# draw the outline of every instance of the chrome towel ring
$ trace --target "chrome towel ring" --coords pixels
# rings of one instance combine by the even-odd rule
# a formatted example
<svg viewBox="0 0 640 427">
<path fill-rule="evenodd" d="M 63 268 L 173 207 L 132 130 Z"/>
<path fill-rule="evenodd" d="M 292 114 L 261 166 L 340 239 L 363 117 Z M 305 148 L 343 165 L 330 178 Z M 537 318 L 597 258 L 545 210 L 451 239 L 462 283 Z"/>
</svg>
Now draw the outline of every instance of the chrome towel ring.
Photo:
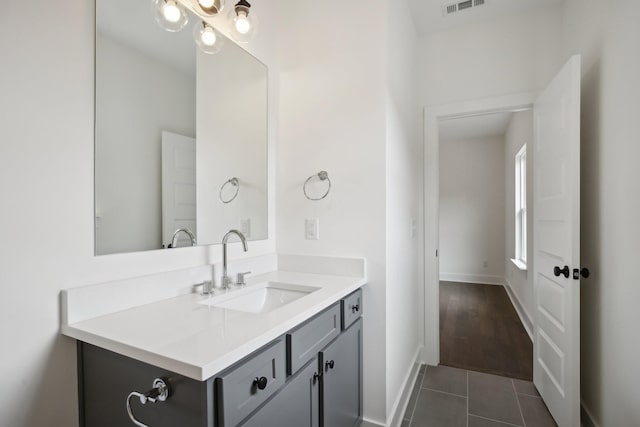
<svg viewBox="0 0 640 427">
<path fill-rule="evenodd" d="M 219 193 L 219 197 L 222 202 L 226 204 L 232 202 L 237 196 L 239 192 L 239 182 L 238 178 L 234 177 L 225 182 L 221 187 Z M 231 198 L 225 199 L 223 195 L 224 190 L 227 185 L 231 185 L 235 188 L 235 192 Z"/>
<path fill-rule="evenodd" d="M 320 172 L 311 176 L 307 179 L 303 185 L 303 192 L 306 198 L 313 201 L 318 201 L 324 199 L 329 193 L 331 189 L 331 181 L 326 171 L 320 171 Z M 314 178 L 318 178 L 321 181 L 327 181 L 328 185 L 326 192 L 321 197 L 317 198 L 311 197 L 307 192 L 306 188 L 309 182 Z"/>
</svg>

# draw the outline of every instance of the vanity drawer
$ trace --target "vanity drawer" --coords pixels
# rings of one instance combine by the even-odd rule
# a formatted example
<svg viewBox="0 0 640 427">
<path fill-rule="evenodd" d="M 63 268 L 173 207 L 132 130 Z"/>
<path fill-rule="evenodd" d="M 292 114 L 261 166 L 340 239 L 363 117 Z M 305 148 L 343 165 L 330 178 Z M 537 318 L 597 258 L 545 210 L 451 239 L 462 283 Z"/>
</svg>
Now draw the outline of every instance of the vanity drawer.
<svg viewBox="0 0 640 427">
<path fill-rule="evenodd" d="M 257 408 L 284 384 L 286 363 L 285 356 L 285 341 L 279 338 L 276 342 L 246 359 L 240 364 L 216 378 L 216 386 L 218 406 L 218 427 L 234 427 Z"/>
<path fill-rule="evenodd" d="M 287 374 L 290 375 L 294 373 L 314 357 L 340 333 L 340 304 L 336 304 L 288 333 L 286 337 L 287 347 Z"/>
<path fill-rule="evenodd" d="M 363 310 L 362 297 L 362 289 L 358 289 L 358 290 L 349 295 L 341 300 L 342 318 L 342 330 L 346 329 L 358 319 L 361 315 Z"/>
</svg>

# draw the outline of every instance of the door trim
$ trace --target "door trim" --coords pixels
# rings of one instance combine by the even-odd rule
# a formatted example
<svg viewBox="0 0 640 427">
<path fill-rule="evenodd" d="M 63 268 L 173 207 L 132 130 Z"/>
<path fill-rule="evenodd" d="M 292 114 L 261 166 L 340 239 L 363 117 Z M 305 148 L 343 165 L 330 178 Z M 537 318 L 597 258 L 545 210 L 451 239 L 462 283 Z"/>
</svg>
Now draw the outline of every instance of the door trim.
<svg viewBox="0 0 640 427">
<path fill-rule="evenodd" d="M 438 120 L 491 114 L 499 112 L 531 109 L 538 96 L 538 92 L 525 92 L 496 97 L 464 101 L 455 103 L 424 107 L 423 135 L 424 141 L 424 293 L 423 309 L 424 331 L 423 362 L 436 367 L 440 361 L 439 310 L 439 264 L 436 252 L 439 248 L 439 147 Z"/>
</svg>

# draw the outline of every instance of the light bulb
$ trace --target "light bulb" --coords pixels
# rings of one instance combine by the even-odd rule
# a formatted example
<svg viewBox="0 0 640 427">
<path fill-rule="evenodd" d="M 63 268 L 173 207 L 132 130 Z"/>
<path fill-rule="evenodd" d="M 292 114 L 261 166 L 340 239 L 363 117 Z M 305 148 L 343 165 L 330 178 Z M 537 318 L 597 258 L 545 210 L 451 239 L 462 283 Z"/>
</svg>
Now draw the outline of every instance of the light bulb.
<svg viewBox="0 0 640 427">
<path fill-rule="evenodd" d="M 248 19 L 246 12 L 242 11 L 239 11 L 238 14 L 237 18 L 235 21 L 235 26 L 237 31 L 241 34 L 247 34 L 251 29 L 251 24 L 249 20 Z"/>
<path fill-rule="evenodd" d="M 207 46 L 212 46 L 216 43 L 217 39 L 216 35 L 214 31 L 211 27 L 207 26 L 206 26 L 201 33 L 200 37 L 203 44 Z"/>
<path fill-rule="evenodd" d="M 204 8 L 209 8 L 213 6 L 215 1 L 213 0 L 198 0 L 199 5 Z"/>
<path fill-rule="evenodd" d="M 168 22 L 174 23 L 178 22 L 181 18 L 182 14 L 175 1 L 171 0 L 167 0 L 164 4 L 162 11 L 165 18 Z"/>
</svg>

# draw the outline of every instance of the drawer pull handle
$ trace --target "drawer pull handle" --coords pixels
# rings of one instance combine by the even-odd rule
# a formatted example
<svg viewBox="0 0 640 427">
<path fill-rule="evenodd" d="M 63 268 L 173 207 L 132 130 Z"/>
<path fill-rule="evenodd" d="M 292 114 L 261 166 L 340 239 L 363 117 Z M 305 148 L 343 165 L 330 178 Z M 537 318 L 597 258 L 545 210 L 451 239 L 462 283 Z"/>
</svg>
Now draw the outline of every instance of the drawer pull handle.
<svg viewBox="0 0 640 427">
<path fill-rule="evenodd" d="M 327 371 L 334 368 L 334 364 L 335 364 L 334 360 L 330 360 L 325 363 L 325 368 Z"/>
<path fill-rule="evenodd" d="M 359 305 L 353 305 L 351 306 L 352 312 L 353 313 L 355 313 L 359 311 L 360 309 Z"/>
<path fill-rule="evenodd" d="M 313 379 L 313 384 L 315 384 L 320 380 L 321 376 L 321 374 L 319 374 L 316 372 L 315 374 L 314 372 Z"/>
<path fill-rule="evenodd" d="M 262 376 L 264 377 L 256 377 L 253 382 L 253 385 L 259 389 L 259 390 L 263 390 L 266 388 L 267 384 L 268 381 L 266 377 Z"/>
</svg>

